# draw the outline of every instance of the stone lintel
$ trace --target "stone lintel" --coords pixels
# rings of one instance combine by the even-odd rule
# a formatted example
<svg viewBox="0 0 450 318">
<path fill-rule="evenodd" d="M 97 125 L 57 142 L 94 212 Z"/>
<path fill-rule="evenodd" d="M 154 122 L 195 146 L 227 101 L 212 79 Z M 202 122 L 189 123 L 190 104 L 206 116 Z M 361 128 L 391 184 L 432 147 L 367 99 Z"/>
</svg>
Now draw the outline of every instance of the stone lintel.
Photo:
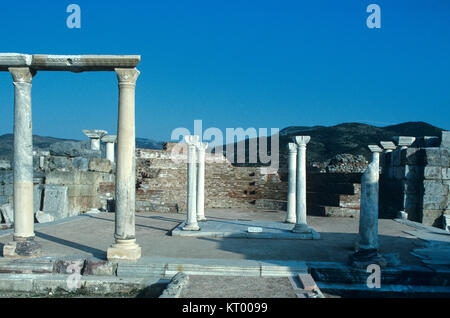
<svg viewBox="0 0 450 318">
<path fill-rule="evenodd" d="M 9 67 L 29 67 L 34 70 L 51 71 L 70 71 L 74 72 L 95 71 L 113 71 L 117 68 L 135 68 L 140 62 L 140 55 L 54 55 L 42 54 L 30 55 L 14 53 L 0 53 L 0 71 L 7 71 Z"/>
<path fill-rule="evenodd" d="M 107 143 L 116 143 L 117 141 L 117 135 L 106 135 L 101 138 L 101 140 L 102 142 Z"/>
<path fill-rule="evenodd" d="M 397 144 L 397 146 L 402 147 L 408 147 L 413 144 L 413 143 L 416 139 L 415 137 L 407 136 L 394 136 L 393 139 Z"/>
<path fill-rule="evenodd" d="M 369 149 L 372 153 L 377 152 L 382 152 L 382 148 L 381 148 L 377 145 L 369 145 L 368 147 Z"/>
<path fill-rule="evenodd" d="M 106 135 L 107 133 L 107 131 L 103 130 L 83 130 L 82 132 L 88 137 L 91 139 L 100 139 Z"/>
<path fill-rule="evenodd" d="M 396 149 L 398 147 L 391 141 L 381 141 L 380 143 L 384 150 L 391 151 Z"/>
</svg>

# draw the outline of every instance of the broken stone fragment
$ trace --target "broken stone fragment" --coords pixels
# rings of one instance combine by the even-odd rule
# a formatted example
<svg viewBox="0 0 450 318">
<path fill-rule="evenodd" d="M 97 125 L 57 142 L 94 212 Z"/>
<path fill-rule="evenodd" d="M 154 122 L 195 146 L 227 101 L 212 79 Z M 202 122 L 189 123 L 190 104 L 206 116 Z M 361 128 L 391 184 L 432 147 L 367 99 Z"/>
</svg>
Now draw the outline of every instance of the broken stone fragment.
<svg viewBox="0 0 450 318">
<path fill-rule="evenodd" d="M 35 215 L 36 219 L 39 222 L 37 223 L 42 223 L 53 222 L 55 219 L 56 218 L 52 215 L 48 213 L 41 211 L 37 211 Z"/>
</svg>

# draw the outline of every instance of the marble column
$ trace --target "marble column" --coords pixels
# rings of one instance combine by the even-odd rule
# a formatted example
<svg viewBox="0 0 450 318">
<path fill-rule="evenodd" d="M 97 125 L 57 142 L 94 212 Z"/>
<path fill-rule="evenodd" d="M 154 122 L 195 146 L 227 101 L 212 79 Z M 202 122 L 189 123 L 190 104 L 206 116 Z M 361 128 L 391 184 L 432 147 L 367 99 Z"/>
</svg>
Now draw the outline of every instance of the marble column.
<svg viewBox="0 0 450 318">
<path fill-rule="evenodd" d="M 196 231 L 200 230 L 197 220 L 196 189 L 197 178 L 196 169 L 196 147 L 199 141 L 199 136 L 193 135 L 185 136 L 185 141 L 187 144 L 188 151 L 187 152 L 187 216 L 185 224 L 182 230 L 191 231 Z"/>
<path fill-rule="evenodd" d="M 288 143 L 288 186 L 287 209 L 287 214 L 285 222 L 286 223 L 296 224 L 296 176 L 297 170 L 296 172 L 297 160 L 297 145 L 294 143 Z"/>
<path fill-rule="evenodd" d="M 205 160 L 206 150 L 208 146 L 208 143 L 199 142 L 197 145 L 198 164 L 197 167 L 197 190 L 196 194 L 197 194 L 196 200 L 197 210 L 197 221 L 207 221 L 204 213 L 205 187 Z"/>
<path fill-rule="evenodd" d="M 102 138 L 102 142 L 106 143 L 106 159 L 110 160 L 113 164 L 115 161 L 115 144 L 117 141 L 117 136 L 115 135 L 107 135 Z"/>
<path fill-rule="evenodd" d="M 33 152 L 32 129 L 32 108 L 31 97 L 32 79 L 35 73 L 27 67 L 8 68 L 13 78 L 15 91 L 14 100 L 14 179 L 13 183 L 14 195 L 13 203 L 14 207 L 14 228 L 13 241 L 5 245 L 3 249 L 3 257 L 12 257 L 35 256 L 40 254 L 41 250 L 41 245 L 34 240 L 35 236 L 34 229 L 33 184 Z"/>
<path fill-rule="evenodd" d="M 297 146 L 297 163 L 296 186 L 296 223 L 291 232 L 298 233 L 311 233 L 312 229 L 307 225 L 307 221 L 306 217 L 307 213 L 306 208 L 306 145 L 310 140 L 310 136 L 296 136 L 294 140 Z"/>
<path fill-rule="evenodd" d="M 358 242 L 359 250 L 350 257 L 351 264 L 358 267 L 359 266 L 363 267 L 369 264 L 376 263 L 380 265 L 385 265 L 385 261 L 378 253 L 378 228 L 379 186 L 380 154 L 382 150 L 378 145 L 368 145 L 372 153 L 372 159 L 362 177 L 361 186 L 361 196 L 359 228 Z"/>
<path fill-rule="evenodd" d="M 141 247 L 136 243 L 135 230 L 135 188 L 136 184 L 135 165 L 135 93 L 136 81 L 140 73 L 136 68 L 116 68 L 119 85 L 119 101 L 118 118 L 117 141 L 117 158 L 116 173 L 115 196 L 115 233 L 114 235 L 116 243 L 109 248 L 107 252 L 107 256 L 108 260 L 121 261 L 133 261 L 138 260 L 141 256 Z"/>
<path fill-rule="evenodd" d="M 82 132 L 88 137 L 91 139 L 91 150 L 98 151 L 100 151 L 100 139 L 107 134 L 107 131 L 103 130 L 83 130 Z"/>
</svg>

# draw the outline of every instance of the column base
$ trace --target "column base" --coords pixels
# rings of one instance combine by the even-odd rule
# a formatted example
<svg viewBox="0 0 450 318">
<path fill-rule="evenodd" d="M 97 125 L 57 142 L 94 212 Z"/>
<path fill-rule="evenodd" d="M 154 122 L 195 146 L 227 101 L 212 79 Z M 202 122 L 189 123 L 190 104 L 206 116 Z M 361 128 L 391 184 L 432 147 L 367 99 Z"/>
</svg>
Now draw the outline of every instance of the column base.
<svg viewBox="0 0 450 318">
<path fill-rule="evenodd" d="M 369 265 L 373 264 L 377 264 L 382 268 L 387 266 L 387 261 L 383 256 L 379 254 L 377 249 L 361 249 L 356 252 L 352 254 L 350 254 L 349 259 L 349 265 L 350 265 L 356 268 L 362 269 L 366 269 Z"/>
<path fill-rule="evenodd" d="M 307 225 L 307 224 L 302 223 L 300 224 L 296 224 L 292 230 L 293 233 L 311 233 L 313 232 L 312 228 Z"/>
<path fill-rule="evenodd" d="M 138 261 L 141 257 L 141 247 L 137 244 L 135 239 L 131 240 L 119 240 L 117 239 L 115 244 L 112 245 L 107 251 L 107 257 L 108 261 Z"/>
<path fill-rule="evenodd" d="M 182 227 L 182 230 L 185 231 L 199 231 L 200 229 L 200 228 L 197 223 L 193 223 L 191 224 L 187 224 Z"/>
<path fill-rule="evenodd" d="M 28 240 L 20 241 L 13 241 L 6 244 L 3 248 L 3 257 L 8 258 L 20 258 L 35 257 L 40 256 L 41 252 L 41 245 L 32 239 Z"/>
<path fill-rule="evenodd" d="M 206 222 L 207 220 L 207 218 L 205 217 L 197 217 L 197 221 L 200 222 Z"/>
<path fill-rule="evenodd" d="M 284 222 L 284 223 L 289 224 L 296 224 L 296 220 L 294 219 L 286 219 Z"/>
</svg>

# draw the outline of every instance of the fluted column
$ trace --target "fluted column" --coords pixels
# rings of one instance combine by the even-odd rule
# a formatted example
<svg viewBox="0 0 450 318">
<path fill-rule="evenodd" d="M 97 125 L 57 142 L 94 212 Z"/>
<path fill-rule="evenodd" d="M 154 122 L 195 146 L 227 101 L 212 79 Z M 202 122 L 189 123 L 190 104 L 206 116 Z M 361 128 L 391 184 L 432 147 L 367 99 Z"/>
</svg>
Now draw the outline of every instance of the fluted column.
<svg viewBox="0 0 450 318">
<path fill-rule="evenodd" d="M 297 160 L 297 147 L 295 143 L 289 143 L 288 146 L 288 186 L 287 209 L 287 214 L 286 218 L 285 223 L 289 223 L 296 224 L 296 176 L 297 170 L 296 172 Z"/>
<path fill-rule="evenodd" d="M 117 139 L 117 160 L 116 173 L 115 196 L 115 236 L 116 243 L 108 249 L 107 256 L 109 260 L 138 260 L 141 256 L 141 247 L 136 243 L 135 232 L 135 185 L 136 181 L 135 170 L 135 91 L 136 81 L 140 73 L 137 69 L 117 68 L 116 71 L 119 83 L 119 101 Z"/>
<path fill-rule="evenodd" d="M 34 229 L 33 186 L 33 153 L 32 130 L 32 107 L 31 96 L 32 80 L 34 73 L 27 67 L 8 68 L 13 78 L 15 91 L 14 106 L 14 180 L 13 184 L 14 192 L 14 227 L 13 242 L 5 245 L 3 251 L 4 257 L 27 256 L 35 256 L 39 254 L 41 250 L 40 245 L 34 241 L 35 236 Z"/>
<path fill-rule="evenodd" d="M 312 229 L 307 225 L 307 221 L 306 217 L 307 213 L 306 206 L 306 145 L 310 140 L 310 136 L 296 136 L 294 140 L 297 146 L 297 163 L 296 186 L 296 223 L 292 231 L 292 232 L 297 233 L 311 233 Z"/>
<path fill-rule="evenodd" d="M 185 141 L 187 144 L 188 151 L 187 154 L 187 216 L 185 224 L 182 230 L 192 231 L 196 231 L 200 230 L 197 220 L 196 189 L 197 178 L 196 173 L 196 146 L 199 140 L 199 136 L 193 135 L 185 136 Z"/>
<path fill-rule="evenodd" d="M 205 187 L 205 160 L 206 150 L 209 144 L 200 142 L 197 145 L 198 162 L 197 171 L 197 195 L 196 199 L 197 211 L 197 221 L 207 221 L 204 213 Z"/>
</svg>

